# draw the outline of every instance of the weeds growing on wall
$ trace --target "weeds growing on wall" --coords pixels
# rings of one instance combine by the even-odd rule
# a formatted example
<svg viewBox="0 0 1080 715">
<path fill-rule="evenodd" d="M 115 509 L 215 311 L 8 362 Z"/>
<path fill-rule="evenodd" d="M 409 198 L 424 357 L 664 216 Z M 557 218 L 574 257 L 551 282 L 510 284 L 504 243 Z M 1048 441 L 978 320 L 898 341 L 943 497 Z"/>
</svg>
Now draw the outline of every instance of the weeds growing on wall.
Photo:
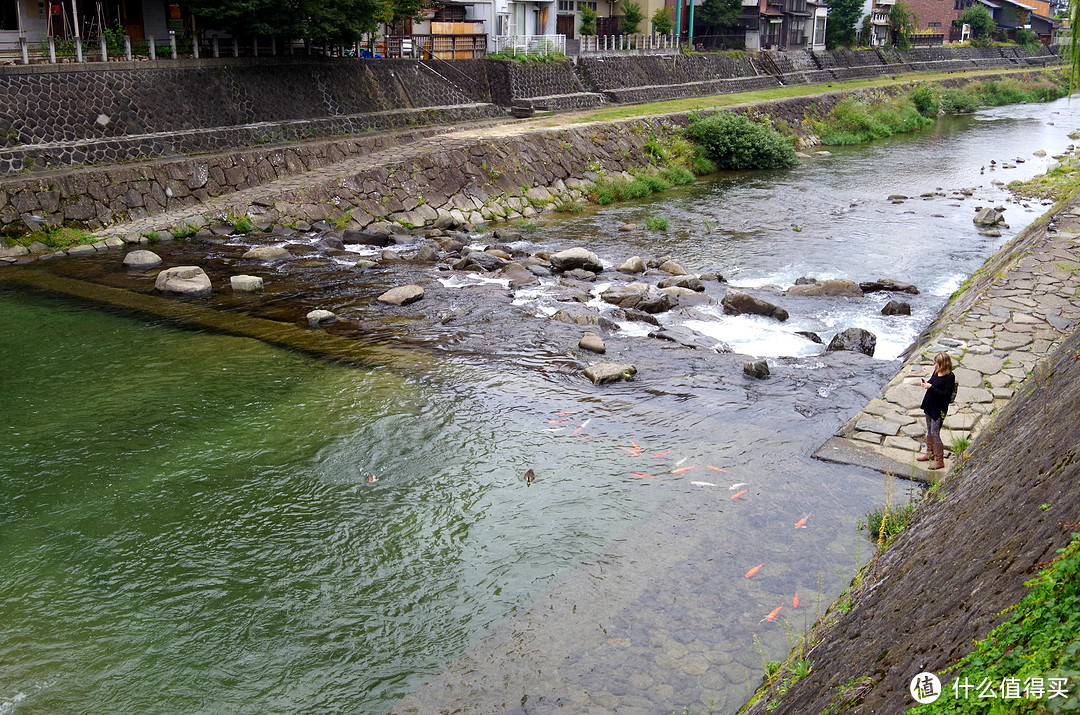
<svg viewBox="0 0 1080 715">
<path fill-rule="evenodd" d="M 1011 611 L 1009 618 L 995 629 L 950 670 L 951 678 L 942 677 L 942 696 L 934 704 L 922 705 L 908 712 L 921 713 L 984 713 L 989 704 L 998 703 L 1002 708 L 993 712 L 1080 712 L 1080 696 L 1075 685 L 1080 679 L 1080 534 L 1073 533 L 1071 542 L 1052 563 L 1025 584 L 1032 589 Z M 999 689 L 1005 679 L 1017 679 L 1022 694 L 1029 679 L 1035 679 L 1045 690 L 1041 699 L 996 700 L 989 702 L 972 690 L 965 696 L 964 683 L 978 688 L 985 679 Z M 1062 697 L 1049 698 L 1053 682 L 1067 682 L 1067 694 Z M 958 686 L 956 691 L 951 685 L 954 681 Z"/>
<path fill-rule="evenodd" d="M 909 96 L 881 97 L 850 96 L 841 100 L 823 117 L 813 122 L 814 130 L 825 145 L 846 145 L 866 142 L 919 129 L 932 121 L 920 112 L 915 102 Z"/>
<path fill-rule="evenodd" d="M 794 167 L 798 161 L 792 143 L 767 123 L 753 121 L 743 115 L 723 112 L 705 116 L 692 116 L 685 133 L 687 139 L 702 148 L 705 157 L 721 170 L 778 169 Z"/>
<path fill-rule="evenodd" d="M 65 227 L 54 227 L 40 230 L 19 237 L 9 238 L 9 242 L 19 245 L 27 246 L 36 241 L 51 248 L 63 249 L 86 243 L 97 241 L 97 237 L 81 229 Z"/>
</svg>

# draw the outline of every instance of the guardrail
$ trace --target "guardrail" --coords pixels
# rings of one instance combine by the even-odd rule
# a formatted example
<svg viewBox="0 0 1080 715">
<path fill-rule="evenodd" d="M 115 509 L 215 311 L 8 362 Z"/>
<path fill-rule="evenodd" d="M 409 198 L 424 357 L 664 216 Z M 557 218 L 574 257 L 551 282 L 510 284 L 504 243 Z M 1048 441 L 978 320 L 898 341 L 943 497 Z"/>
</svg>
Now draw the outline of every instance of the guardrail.
<svg viewBox="0 0 1080 715">
<path fill-rule="evenodd" d="M 663 35 L 657 34 L 639 35 L 592 35 L 580 36 L 579 54 L 587 54 L 629 52 L 646 53 L 677 52 L 681 41 L 673 35 Z"/>
</svg>

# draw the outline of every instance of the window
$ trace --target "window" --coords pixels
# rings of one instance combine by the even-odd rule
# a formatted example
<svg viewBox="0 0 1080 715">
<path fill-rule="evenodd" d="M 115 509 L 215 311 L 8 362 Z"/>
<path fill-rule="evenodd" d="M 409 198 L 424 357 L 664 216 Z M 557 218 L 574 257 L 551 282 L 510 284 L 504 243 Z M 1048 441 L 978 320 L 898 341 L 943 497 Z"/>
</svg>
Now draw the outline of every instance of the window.
<svg viewBox="0 0 1080 715">
<path fill-rule="evenodd" d="M 574 0 L 558 0 L 558 5 L 557 9 L 559 13 L 574 13 Z"/>
<path fill-rule="evenodd" d="M 597 9 L 597 2 L 594 0 L 578 0 L 577 6 L 579 11 L 587 7 L 595 12 Z"/>
<path fill-rule="evenodd" d="M 815 37 L 814 44 L 822 44 L 825 42 L 826 24 L 826 18 L 821 17 L 816 19 Z"/>
<path fill-rule="evenodd" d="M 927 27 L 936 27 L 940 28 L 942 26 L 941 22 L 929 22 Z"/>
<path fill-rule="evenodd" d="M 17 14 L 19 10 L 18 0 L 0 0 L 0 30 L 19 30 Z"/>
</svg>

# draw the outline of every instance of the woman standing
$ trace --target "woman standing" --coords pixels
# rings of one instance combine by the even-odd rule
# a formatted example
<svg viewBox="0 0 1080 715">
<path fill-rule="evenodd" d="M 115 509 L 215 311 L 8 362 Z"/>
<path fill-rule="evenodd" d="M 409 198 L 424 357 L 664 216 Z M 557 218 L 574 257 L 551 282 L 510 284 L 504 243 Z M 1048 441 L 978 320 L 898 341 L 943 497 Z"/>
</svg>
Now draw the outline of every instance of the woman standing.
<svg viewBox="0 0 1080 715">
<path fill-rule="evenodd" d="M 922 380 L 922 385 L 925 391 L 921 406 L 926 418 L 926 454 L 917 456 L 917 461 L 931 461 L 927 468 L 933 470 L 942 469 L 944 465 L 944 446 L 940 437 L 940 431 L 954 392 L 955 382 L 951 358 L 947 353 L 941 352 L 935 357 L 933 374 L 929 380 Z"/>
</svg>

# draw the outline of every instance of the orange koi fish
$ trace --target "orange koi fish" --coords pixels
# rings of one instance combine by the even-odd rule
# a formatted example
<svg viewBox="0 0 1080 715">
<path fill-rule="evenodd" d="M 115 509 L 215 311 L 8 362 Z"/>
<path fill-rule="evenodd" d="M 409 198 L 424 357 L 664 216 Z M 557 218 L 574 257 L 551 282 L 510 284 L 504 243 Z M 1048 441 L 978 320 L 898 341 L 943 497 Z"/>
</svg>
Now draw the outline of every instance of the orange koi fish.
<svg viewBox="0 0 1080 715">
<path fill-rule="evenodd" d="M 639 478 L 648 478 L 657 479 L 656 476 L 648 473 L 640 472 L 631 472 L 631 476 Z"/>
<path fill-rule="evenodd" d="M 756 566 L 751 569 L 745 574 L 745 578 L 750 578 L 756 574 L 764 565 L 764 563 L 762 563 Z"/>
<path fill-rule="evenodd" d="M 792 603 L 792 607 L 794 608 L 798 608 L 799 604 L 799 599 L 797 591 L 796 590 Z"/>
<path fill-rule="evenodd" d="M 563 416 L 575 414 L 579 411 L 564 411 L 556 413 L 557 416 Z"/>
<path fill-rule="evenodd" d="M 748 489 L 744 489 L 738 492 L 737 492 L 730 497 L 731 501 L 739 498 L 745 494 L 749 491 Z"/>
<path fill-rule="evenodd" d="M 781 605 L 768 614 L 762 621 L 774 622 L 776 619 L 780 611 L 782 610 L 783 606 Z"/>
<path fill-rule="evenodd" d="M 670 472 L 673 474 L 681 474 L 697 468 L 698 465 L 690 465 L 692 466 L 683 467 L 675 469 Z"/>
<path fill-rule="evenodd" d="M 587 419 L 572 432 L 572 434 L 577 434 L 581 432 L 588 424 L 591 420 L 591 418 Z"/>
<path fill-rule="evenodd" d="M 809 513 L 796 523 L 794 528 L 798 529 L 804 527 L 809 517 Z"/>
<path fill-rule="evenodd" d="M 655 458 L 659 458 L 668 455 L 672 454 L 673 452 L 669 450 L 670 451 L 665 451 L 652 455 L 654 459 Z"/>
<path fill-rule="evenodd" d="M 627 447 L 619 446 L 619 448 L 625 451 L 632 456 L 637 457 L 641 456 L 637 450 L 633 449 Z"/>
<path fill-rule="evenodd" d="M 729 470 L 721 468 L 711 465 L 706 465 L 707 468 L 714 471 L 726 473 L 729 473 Z"/>
<path fill-rule="evenodd" d="M 558 420 L 552 419 L 554 420 L 549 420 L 548 419 L 547 424 L 561 424 L 566 422 L 566 420 Z"/>
</svg>

